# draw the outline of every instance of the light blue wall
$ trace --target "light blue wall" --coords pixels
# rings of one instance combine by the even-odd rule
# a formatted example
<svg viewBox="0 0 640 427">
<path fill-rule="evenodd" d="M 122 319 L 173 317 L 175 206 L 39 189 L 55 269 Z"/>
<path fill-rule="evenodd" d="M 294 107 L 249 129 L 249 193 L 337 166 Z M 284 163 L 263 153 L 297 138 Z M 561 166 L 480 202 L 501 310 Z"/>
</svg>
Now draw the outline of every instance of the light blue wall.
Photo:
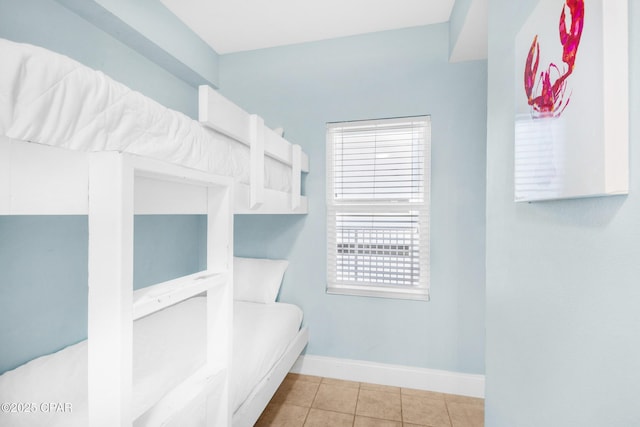
<svg viewBox="0 0 640 427">
<path fill-rule="evenodd" d="M 206 237 L 207 227 L 206 216 L 202 215 L 137 215 L 134 219 L 134 289 L 137 289 L 206 269 Z"/>
<path fill-rule="evenodd" d="M 86 338 L 87 332 L 87 247 L 88 225 L 86 216 L 47 217 L 21 216 L 14 217 L 0 216 L 0 373 L 17 366 L 37 356 L 49 353 Z"/>
<path fill-rule="evenodd" d="M 220 71 L 221 92 L 249 111 L 261 113 L 271 127 L 283 126 L 288 139 L 303 146 L 310 157 L 311 171 L 305 181 L 311 212 L 305 217 L 236 216 L 235 245 L 237 254 L 247 256 L 287 257 L 291 262 L 280 296 L 280 300 L 298 304 L 303 308 L 311 336 L 307 354 L 347 358 L 473 373 L 484 373 L 484 254 L 486 95 L 486 61 L 448 64 L 448 25 L 437 25 L 221 56 Z M 422 302 L 330 295 L 326 295 L 325 170 L 325 122 L 414 115 L 432 114 L 432 153 L 431 302 Z"/>
<path fill-rule="evenodd" d="M 639 125 L 640 103 L 640 2 L 629 0 L 630 46 L 630 194 L 626 196 L 521 204 L 513 203 L 513 152 L 514 78 L 514 38 L 527 13 L 536 5 L 536 1 L 491 0 L 489 17 L 487 191 L 487 260 L 486 425 L 493 427 L 557 426 L 568 427 L 627 427 L 640 425 L 640 317 L 640 173 Z"/>
<path fill-rule="evenodd" d="M 87 271 L 88 225 L 86 216 L 0 216 L 0 373 L 13 368 L 35 357 L 52 352 L 87 338 Z M 206 221 L 204 216 L 195 215 L 159 216 L 136 216 L 134 223 L 134 289 L 202 270 L 206 265 Z"/>
</svg>

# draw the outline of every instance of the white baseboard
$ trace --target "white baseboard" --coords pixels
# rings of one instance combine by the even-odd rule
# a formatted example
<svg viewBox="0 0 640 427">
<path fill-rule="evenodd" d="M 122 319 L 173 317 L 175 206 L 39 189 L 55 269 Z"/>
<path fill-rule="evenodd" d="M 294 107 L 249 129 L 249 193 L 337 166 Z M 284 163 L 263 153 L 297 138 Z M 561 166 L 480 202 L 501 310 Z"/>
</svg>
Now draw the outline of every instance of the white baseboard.
<svg viewBox="0 0 640 427">
<path fill-rule="evenodd" d="M 470 374 L 398 365 L 385 364 L 373 362 L 308 355 L 301 355 L 292 368 L 290 372 L 346 380 L 424 390 L 475 397 L 484 398 L 485 382 L 485 375 Z"/>
</svg>

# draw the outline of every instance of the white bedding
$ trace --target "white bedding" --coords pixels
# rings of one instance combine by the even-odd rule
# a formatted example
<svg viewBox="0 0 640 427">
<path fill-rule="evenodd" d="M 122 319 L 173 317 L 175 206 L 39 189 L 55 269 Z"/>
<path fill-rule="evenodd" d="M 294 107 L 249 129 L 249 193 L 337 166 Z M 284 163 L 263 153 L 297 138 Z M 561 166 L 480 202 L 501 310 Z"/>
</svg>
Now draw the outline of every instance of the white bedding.
<svg viewBox="0 0 640 427">
<path fill-rule="evenodd" d="M 141 414 L 168 391 L 205 362 L 205 298 L 197 297 L 135 322 L 134 327 L 134 399 L 133 406 L 134 414 Z M 0 426 L 87 426 L 86 392 L 87 388 L 87 342 L 83 341 L 53 354 L 39 358 L 0 376 L 0 402 L 28 403 L 35 413 L 19 413 L 0 411 Z M 234 305 L 233 358 L 231 373 L 230 400 L 235 411 L 283 353 L 298 332 L 302 319 L 302 312 L 297 306 L 282 303 L 263 304 L 237 301 Z M 55 412 L 42 405 L 50 403 L 71 404 L 72 411 Z"/>
<path fill-rule="evenodd" d="M 102 73 L 89 68 L 65 56 L 34 46 L 0 39 L 0 56 L 2 63 L 0 70 L 0 134 L 15 139 L 85 151 L 117 151 L 138 154 L 225 176 L 233 176 L 242 183 L 249 184 L 249 151 L 247 146 L 209 129 L 181 113 L 171 110 L 111 79 Z M 265 187 L 287 192 L 291 189 L 290 168 L 268 156 L 265 160 Z"/>
</svg>

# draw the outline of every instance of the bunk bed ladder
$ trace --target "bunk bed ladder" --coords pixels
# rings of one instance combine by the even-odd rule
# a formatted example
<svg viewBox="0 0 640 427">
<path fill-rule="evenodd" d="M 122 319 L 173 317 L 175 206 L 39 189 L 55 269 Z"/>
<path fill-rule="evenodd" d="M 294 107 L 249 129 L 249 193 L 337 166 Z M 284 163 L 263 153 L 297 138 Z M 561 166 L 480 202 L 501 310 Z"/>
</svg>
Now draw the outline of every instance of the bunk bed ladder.
<svg viewBox="0 0 640 427">
<path fill-rule="evenodd" d="M 231 180 L 212 176 L 206 173 L 132 155 L 114 152 L 90 153 L 89 172 L 89 284 L 88 319 L 88 409 L 90 426 L 131 426 L 135 420 L 142 425 L 181 425 L 172 417 L 196 398 L 207 395 L 206 413 L 207 425 L 230 426 L 231 418 L 228 397 L 228 369 L 231 353 L 232 293 L 232 259 L 233 201 Z M 142 210 L 134 198 L 137 176 L 146 182 L 150 179 L 177 189 L 195 186 L 201 197 L 207 217 L 207 267 L 205 271 L 133 291 L 133 220 L 135 212 Z M 207 299 L 207 363 L 143 414 L 134 414 L 132 406 L 132 387 L 133 322 L 137 319 L 204 292 Z M 159 191 L 157 199 L 164 198 Z"/>
</svg>

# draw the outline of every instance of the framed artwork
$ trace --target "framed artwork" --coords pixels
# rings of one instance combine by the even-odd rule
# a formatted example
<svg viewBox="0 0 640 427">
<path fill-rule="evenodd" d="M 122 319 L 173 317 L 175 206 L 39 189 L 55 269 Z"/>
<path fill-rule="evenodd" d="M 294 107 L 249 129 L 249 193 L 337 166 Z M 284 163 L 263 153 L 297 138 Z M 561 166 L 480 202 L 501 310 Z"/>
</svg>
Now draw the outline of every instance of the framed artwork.
<svg viewBox="0 0 640 427">
<path fill-rule="evenodd" d="M 629 132 L 628 101 L 628 31 L 627 0 L 540 0 L 516 36 L 515 47 L 516 68 L 515 89 L 515 149 L 514 176 L 516 201 L 533 201 L 624 194 L 628 194 L 628 136 Z"/>
</svg>

